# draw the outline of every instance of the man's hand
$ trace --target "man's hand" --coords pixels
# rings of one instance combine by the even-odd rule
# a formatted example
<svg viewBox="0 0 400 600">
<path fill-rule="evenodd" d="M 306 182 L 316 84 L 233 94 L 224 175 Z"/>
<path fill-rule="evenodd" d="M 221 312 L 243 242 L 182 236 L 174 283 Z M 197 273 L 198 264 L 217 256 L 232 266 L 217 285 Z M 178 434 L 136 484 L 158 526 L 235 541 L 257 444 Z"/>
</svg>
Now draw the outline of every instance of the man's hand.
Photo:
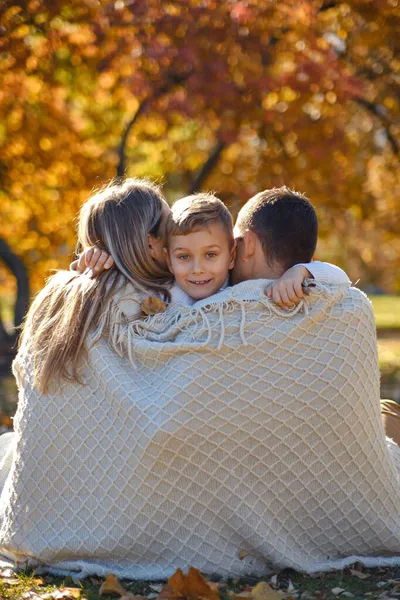
<svg viewBox="0 0 400 600">
<path fill-rule="evenodd" d="M 83 251 L 79 257 L 79 258 L 76 270 L 91 277 L 96 276 L 104 270 L 110 269 L 114 264 L 113 258 L 106 252 L 95 246 Z"/>
<path fill-rule="evenodd" d="M 265 293 L 268 297 L 272 299 L 275 304 L 285 310 L 290 309 L 297 305 L 306 293 L 308 292 L 302 288 L 303 279 L 313 277 L 306 267 L 299 265 L 289 268 L 279 279 L 277 279 L 266 288 Z"/>
</svg>

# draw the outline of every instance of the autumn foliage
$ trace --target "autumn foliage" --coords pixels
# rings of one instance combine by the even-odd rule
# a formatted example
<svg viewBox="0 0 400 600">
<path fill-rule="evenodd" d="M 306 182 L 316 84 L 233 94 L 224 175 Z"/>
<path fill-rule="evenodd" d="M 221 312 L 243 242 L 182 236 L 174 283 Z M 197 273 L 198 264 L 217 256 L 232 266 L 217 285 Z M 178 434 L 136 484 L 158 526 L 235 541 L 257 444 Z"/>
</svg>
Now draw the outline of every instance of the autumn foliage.
<svg viewBox="0 0 400 600">
<path fill-rule="evenodd" d="M 400 5 L 392 0 L 358 0 L 351 2 L 312 0 L 201 0 L 82 0 L 11 0 L 0 5 L 0 235 L 28 265 L 34 287 L 40 286 L 49 269 L 68 265 L 74 245 L 74 221 L 77 211 L 92 189 L 119 173 L 150 177 L 163 181 L 170 200 L 201 187 L 215 190 L 235 212 L 246 199 L 261 189 L 283 183 L 307 193 L 317 207 L 321 226 L 320 256 L 340 263 L 354 279 L 379 283 L 389 289 L 400 288 L 397 270 L 400 259 L 399 179 L 400 85 Z"/>
</svg>

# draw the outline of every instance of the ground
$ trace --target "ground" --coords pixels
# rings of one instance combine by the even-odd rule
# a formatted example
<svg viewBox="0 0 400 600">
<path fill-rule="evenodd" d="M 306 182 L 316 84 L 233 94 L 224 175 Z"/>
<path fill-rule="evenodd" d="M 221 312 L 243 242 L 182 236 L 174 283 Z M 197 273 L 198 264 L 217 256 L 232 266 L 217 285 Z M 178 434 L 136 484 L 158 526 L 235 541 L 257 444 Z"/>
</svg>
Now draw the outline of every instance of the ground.
<svg viewBox="0 0 400 600">
<path fill-rule="evenodd" d="M 343 571 L 312 576 L 302 575 L 290 570 L 272 573 L 264 579 L 276 590 L 281 590 L 281 594 L 262 595 L 258 600 L 279 600 L 279 598 L 290 600 L 328 600 L 349 598 L 369 600 L 395 600 L 400 597 L 400 568 L 385 568 L 365 569 L 359 564 Z M 22 572 L 17 575 L 8 569 L 0 577 L 0 598 L 7 600 L 31 600 L 43 598 L 50 600 L 75 597 L 84 600 L 101 600 L 115 599 L 116 595 L 98 595 L 103 580 L 97 578 L 90 578 L 80 583 L 68 578 L 56 578 L 48 576 L 38 576 L 33 573 Z M 252 598 L 251 592 L 260 579 L 248 579 L 246 580 L 228 580 L 219 582 L 219 595 L 221 600 L 243 600 Z M 122 581 L 123 586 L 129 593 L 148 598 L 156 600 L 160 593 L 161 585 L 148 582 Z M 200 596 L 187 599 L 190 600 L 203 600 Z M 163 593 L 161 598 L 169 599 Z"/>
</svg>

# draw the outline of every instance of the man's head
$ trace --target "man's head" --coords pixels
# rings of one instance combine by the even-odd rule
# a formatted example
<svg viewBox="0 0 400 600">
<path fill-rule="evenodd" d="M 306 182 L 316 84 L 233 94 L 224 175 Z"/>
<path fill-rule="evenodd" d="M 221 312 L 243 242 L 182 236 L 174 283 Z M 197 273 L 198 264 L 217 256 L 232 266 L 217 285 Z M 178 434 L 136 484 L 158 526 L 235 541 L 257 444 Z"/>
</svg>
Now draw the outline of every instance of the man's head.
<svg viewBox="0 0 400 600">
<path fill-rule="evenodd" d="M 244 206 L 239 213 L 235 227 L 235 236 L 238 241 L 236 264 L 233 273 L 233 284 L 247 279 L 266 278 L 276 278 L 282 275 L 284 271 L 297 263 L 310 262 L 315 251 L 317 241 L 318 229 L 317 217 L 313 207 L 306 197 L 285 187 L 281 187 L 261 192 L 249 200 Z"/>
<path fill-rule="evenodd" d="M 205 298 L 217 292 L 223 285 L 228 275 L 228 271 L 233 268 L 235 253 L 235 247 L 232 218 L 228 209 L 220 200 L 211 194 L 201 193 L 178 200 L 173 206 L 171 214 L 167 223 L 167 247 L 165 251 L 168 267 L 175 277 L 177 284 L 190 296 L 196 300 Z"/>
</svg>

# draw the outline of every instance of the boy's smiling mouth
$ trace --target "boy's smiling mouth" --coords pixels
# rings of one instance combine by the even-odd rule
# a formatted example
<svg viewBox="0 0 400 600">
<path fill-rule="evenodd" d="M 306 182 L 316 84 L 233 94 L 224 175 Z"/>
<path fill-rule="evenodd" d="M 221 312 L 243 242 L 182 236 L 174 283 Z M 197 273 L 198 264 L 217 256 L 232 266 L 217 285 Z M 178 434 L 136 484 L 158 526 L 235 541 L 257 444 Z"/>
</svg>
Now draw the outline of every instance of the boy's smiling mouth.
<svg viewBox="0 0 400 600">
<path fill-rule="evenodd" d="M 187 279 L 188 283 L 199 286 L 200 285 L 204 285 L 209 283 L 213 280 L 211 279 L 207 279 L 207 280 L 196 281 L 190 280 L 188 280 Z"/>
</svg>

